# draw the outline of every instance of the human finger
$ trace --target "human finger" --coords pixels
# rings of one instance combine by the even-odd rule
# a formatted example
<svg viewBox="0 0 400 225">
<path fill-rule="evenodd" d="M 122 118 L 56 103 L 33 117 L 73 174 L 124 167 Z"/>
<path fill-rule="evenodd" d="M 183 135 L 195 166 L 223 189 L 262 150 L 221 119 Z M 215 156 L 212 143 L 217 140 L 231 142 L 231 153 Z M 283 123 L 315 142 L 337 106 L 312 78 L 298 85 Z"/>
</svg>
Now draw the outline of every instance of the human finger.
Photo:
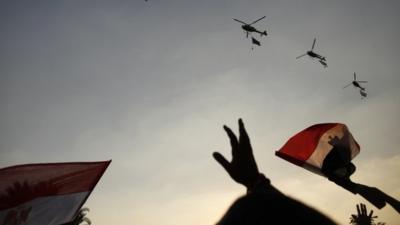
<svg viewBox="0 0 400 225">
<path fill-rule="evenodd" d="M 225 125 L 223 127 L 227 134 L 230 140 L 231 145 L 232 149 L 232 155 L 236 154 L 236 151 L 238 147 L 238 140 L 236 136 L 230 128 Z"/>
<path fill-rule="evenodd" d="M 218 152 L 214 152 L 213 155 L 214 159 L 228 172 L 229 175 L 230 173 L 230 164 L 223 155 Z"/>
<path fill-rule="evenodd" d="M 246 144 L 250 142 L 249 137 L 244 126 L 244 124 L 242 120 L 243 119 L 239 119 L 238 124 L 239 122 L 239 135 L 240 133 L 239 139 L 240 143 L 246 143 Z"/>
</svg>

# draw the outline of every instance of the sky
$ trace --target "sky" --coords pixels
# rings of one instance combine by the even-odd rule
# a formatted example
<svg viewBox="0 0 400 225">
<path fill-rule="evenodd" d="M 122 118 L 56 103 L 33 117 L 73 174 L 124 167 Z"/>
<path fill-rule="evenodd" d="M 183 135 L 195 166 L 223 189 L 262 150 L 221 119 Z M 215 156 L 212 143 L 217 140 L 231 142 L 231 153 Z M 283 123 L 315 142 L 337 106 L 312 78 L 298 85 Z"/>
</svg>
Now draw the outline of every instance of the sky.
<svg viewBox="0 0 400 225">
<path fill-rule="evenodd" d="M 338 122 L 346 124 L 361 147 L 361 152 L 354 160 L 357 170 L 353 177 L 354 181 L 378 188 L 400 200 L 400 154 L 399 150 L 400 80 L 399 71 L 400 3 L 396 1 L 349 0 L 327 1 L 308 0 L 276 1 L 193 0 L 105 1 L 79 0 L 37 1 L 3 0 L 0 4 L 0 167 L 30 163 L 113 160 L 86 204 L 91 210 L 88 216 L 95 225 L 122 224 L 165 225 L 188 224 L 215 224 L 234 200 L 245 193 L 245 188 L 233 182 L 212 157 L 212 152 L 218 151 L 230 158 L 229 140 L 221 127 L 225 124 L 237 132 L 237 119 L 242 117 L 250 137 L 259 169 L 271 180 L 273 185 L 288 195 L 316 208 L 340 224 L 348 224 L 350 215 L 356 212 L 355 204 L 363 202 L 379 216 L 377 220 L 398 225 L 400 217 L 389 205 L 380 211 L 357 195 L 353 195 L 325 179 L 276 157 L 274 153 L 295 133 L 315 123 Z M 251 51 L 251 44 L 234 18 L 249 22 L 263 16 L 267 17 L 254 26 L 269 33 L 267 37 L 254 36 L 263 44 Z M 324 68 L 316 61 L 306 57 L 295 59 L 309 49 L 317 37 L 315 51 L 327 57 L 328 68 Z M 367 98 L 362 99 L 354 87 L 342 88 L 352 81 L 354 71 L 360 80 L 366 80 Z"/>
</svg>

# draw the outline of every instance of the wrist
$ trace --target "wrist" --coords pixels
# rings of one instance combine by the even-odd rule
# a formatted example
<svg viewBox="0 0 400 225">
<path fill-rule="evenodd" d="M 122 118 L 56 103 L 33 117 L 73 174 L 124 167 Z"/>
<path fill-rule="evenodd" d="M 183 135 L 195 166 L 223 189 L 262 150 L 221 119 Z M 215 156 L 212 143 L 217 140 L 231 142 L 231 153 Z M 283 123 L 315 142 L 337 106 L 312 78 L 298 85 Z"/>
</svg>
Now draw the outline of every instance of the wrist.
<svg viewBox="0 0 400 225">
<path fill-rule="evenodd" d="M 260 172 L 255 180 L 250 183 L 246 185 L 247 189 L 247 193 L 250 193 L 265 189 L 266 187 L 267 189 L 270 185 L 270 180 L 267 178 L 261 173 Z"/>
</svg>

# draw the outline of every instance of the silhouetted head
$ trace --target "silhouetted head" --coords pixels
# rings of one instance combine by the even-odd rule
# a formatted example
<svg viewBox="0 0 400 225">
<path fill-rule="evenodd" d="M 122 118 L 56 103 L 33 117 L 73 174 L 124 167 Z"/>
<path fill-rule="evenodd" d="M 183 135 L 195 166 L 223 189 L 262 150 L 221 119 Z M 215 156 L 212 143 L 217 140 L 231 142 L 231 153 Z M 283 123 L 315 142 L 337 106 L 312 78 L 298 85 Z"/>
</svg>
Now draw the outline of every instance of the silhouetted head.
<svg viewBox="0 0 400 225">
<path fill-rule="evenodd" d="M 223 217 L 216 225 L 265 225 L 269 224 L 292 225 L 331 225 L 336 224 L 331 220 L 317 211 L 309 207 L 278 192 L 270 192 L 252 193 L 242 197 L 235 201 L 231 206 Z"/>
</svg>

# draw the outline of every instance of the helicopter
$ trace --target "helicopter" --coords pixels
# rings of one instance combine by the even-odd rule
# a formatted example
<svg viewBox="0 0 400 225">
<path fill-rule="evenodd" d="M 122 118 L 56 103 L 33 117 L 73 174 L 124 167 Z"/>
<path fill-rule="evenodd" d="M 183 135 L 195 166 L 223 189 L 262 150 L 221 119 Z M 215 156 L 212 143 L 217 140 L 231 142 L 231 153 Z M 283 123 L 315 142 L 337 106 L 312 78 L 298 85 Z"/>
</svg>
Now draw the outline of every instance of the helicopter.
<svg viewBox="0 0 400 225">
<path fill-rule="evenodd" d="M 311 50 L 308 51 L 304 54 L 297 57 L 295 58 L 298 59 L 306 55 L 310 56 L 311 58 L 315 58 L 319 59 L 319 62 L 326 68 L 327 66 L 326 59 L 327 58 L 314 52 L 313 53 L 314 46 L 315 48 L 316 38 L 314 38 L 314 39 Z"/>
<path fill-rule="evenodd" d="M 369 81 L 358 81 L 356 77 L 356 73 L 354 73 L 353 76 L 354 76 L 354 80 L 350 83 L 344 87 L 343 88 L 343 89 L 348 87 L 348 86 L 352 85 L 356 88 L 359 88 L 360 90 L 365 92 L 365 88 L 360 85 L 360 83 L 366 83 Z"/>
<path fill-rule="evenodd" d="M 343 89 L 348 87 L 348 86 L 352 85 L 356 88 L 359 88 L 359 91 L 362 98 L 367 97 L 367 93 L 365 91 L 366 89 L 359 84 L 362 83 L 366 83 L 369 81 L 361 81 L 357 80 L 356 75 L 356 73 L 354 73 L 353 76 L 354 76 L 354 80 L 352 82 L 347 85 L 343 87 Z"/>
<path fill-rule="evenodd" d="M 249 34 L 253 32 L 261 34 L 259 35 L 262 36 L 267 36 L 267 34 L 266 30 L 262 32 L 253 27 L 252 25 L 265 18 L 267 16 L 264 16 L 256 20 L 251 23 L 246 23 L 237 19 L 234 18 L 232 19 L 238 22 L 243 24 L 242 27 L 242 28 L 246 33 L 246 38 L 248 38 Z"/>
</svg>

